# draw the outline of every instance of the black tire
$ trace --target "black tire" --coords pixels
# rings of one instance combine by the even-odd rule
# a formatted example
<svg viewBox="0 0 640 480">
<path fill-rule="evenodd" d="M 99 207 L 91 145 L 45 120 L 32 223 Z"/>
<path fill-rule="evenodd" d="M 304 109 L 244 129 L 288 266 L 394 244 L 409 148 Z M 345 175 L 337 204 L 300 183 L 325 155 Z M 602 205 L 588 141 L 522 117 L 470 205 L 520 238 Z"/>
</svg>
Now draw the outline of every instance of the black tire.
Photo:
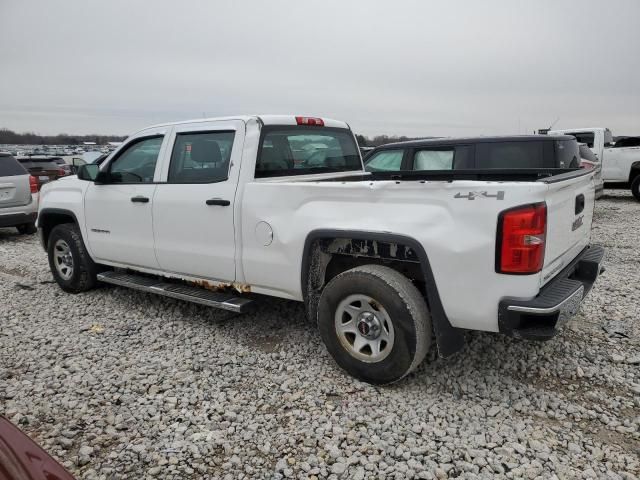
<svg viewBox="0 0 640 480">
<path fill-rule="evenodd" d="M 636 175 L 636 176 L 631 183 L 631 191 L 636 200 L 640 201 L 640 174 L 638 175 Z"/>
<path fill-rule="evenodd" d="M 89 290 L 95 286 L 97 282 L 96 276 L 98 272 L 98 267 L 89 256 L 85 246 L 79 229 L 76 224 L 67 223 L 58 225 L 53 228 L 49 236 L 47 248 L 50 268 L 54 278 L 62 290 L 71 293 L 79 293 Z M 61 247 L 66 243 L 72 260 L 71 272 L 67 279 L 62 273 L 56 265 L 56 249 Z"/>
<path fill-rule="evenodd" d="M 26 223 L 28 224 L 23 224 L 16 226 L 17 229 L 20 234 L 25 235 L 29 235 L 33 234 L 37 232 L 37 227 L 36 229 L 35 223 Z"/>
<path fill-rule="evenodd" d="M 424 359 L 431 345 L 432 328 L 430 315 L 423 296 L 408 278 L 389 267 L 378 265 L 363 265 L 344 272 L 333 278 L 323 290 L 318 307 L 318 327 L 322 338 L 329 352 L 337 363 L 352 376 L 369 383 L 380 385 L 393 383 L 403 378 L 418 366 Z M 367 326 L 361 327 L 363 313 L 356 315 L 346 311 L 353 308 L 365 308 L 363 303 L 357 300 L 338 317 L 338 310 L 343 311 L 342 305 L 349 305 L 349 300 L 358 296 L 371 297 L 374 311 L 381 312 L 380 316 L 390 322 L 393 330 L 393 341 L 384 348 L 378 345 L 380 351 L 389 348 L 385 356 L 377 360 L 365 361 L 353 355 L 367 356 L 367 350 L 374 354 L 372 348 L 368 347 L 354 354 L 357 333 L 338 333 L 339 325 L 351 325 L 351 319 L 357 325 L 357 329 L 361 334 L 365 329 L 370 335 L 372 330 Z M 354 339 L 352 344 L 350 338 L 351 334 Z"/>
</svg>

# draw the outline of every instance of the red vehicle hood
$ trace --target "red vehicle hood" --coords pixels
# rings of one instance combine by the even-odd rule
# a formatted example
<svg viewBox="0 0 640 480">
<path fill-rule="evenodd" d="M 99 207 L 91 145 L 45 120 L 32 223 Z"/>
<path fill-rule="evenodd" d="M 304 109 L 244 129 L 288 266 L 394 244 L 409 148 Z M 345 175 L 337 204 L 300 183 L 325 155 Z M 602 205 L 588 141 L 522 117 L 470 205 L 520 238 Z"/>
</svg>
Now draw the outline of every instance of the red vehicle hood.
<svg viewBox="0 0 640 480">
<path fill-rule="evenodd" d="M 74 477 L 32 440 L 4 417 L 0 417 L 0 480 L 75 480 Z"/>
</svg>

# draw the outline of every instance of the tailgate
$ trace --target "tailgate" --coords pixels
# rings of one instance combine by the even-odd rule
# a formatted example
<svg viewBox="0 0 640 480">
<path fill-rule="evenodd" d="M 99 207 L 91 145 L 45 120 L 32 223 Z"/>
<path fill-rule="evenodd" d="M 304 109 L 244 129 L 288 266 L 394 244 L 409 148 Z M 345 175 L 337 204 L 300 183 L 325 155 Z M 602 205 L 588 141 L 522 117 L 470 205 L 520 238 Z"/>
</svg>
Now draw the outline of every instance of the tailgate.
<svg viewBox="0 0 640 480">
<path fill-rule="evenodd" d="M 24 175 L 17 175 L 0 177 L 0 208 L 28 205 L 31 201 L 31 195 L 29 179 L 29 174 Z"/>
<path fill-rule="evenodd" d="M 595 195 L 594 173 L 561 180 L 547 179 L 548 189 L 546 194 L 547 214 L 547 227 L 544 265 L 541 278 L 541 284 L 545 284 L 550 280 L 563 268 L 568 264 L 590 243 L 591 229 L 594 207 Z"/>
</svg>

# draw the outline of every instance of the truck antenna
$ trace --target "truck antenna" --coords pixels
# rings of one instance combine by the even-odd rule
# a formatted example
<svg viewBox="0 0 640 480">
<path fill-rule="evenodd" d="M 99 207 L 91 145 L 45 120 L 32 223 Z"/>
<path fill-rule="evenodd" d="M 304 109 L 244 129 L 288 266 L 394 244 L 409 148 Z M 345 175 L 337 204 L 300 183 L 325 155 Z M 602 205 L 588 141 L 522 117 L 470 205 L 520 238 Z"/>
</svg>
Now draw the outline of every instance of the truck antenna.
<svg viewBox="0 0 640 480">
<path fill-rule="evenodd" d="M 551 130 L 555 124 L 559 121 L 560 117 L 558 117 L 550 126 L 548 130 Z"/>
</svg>

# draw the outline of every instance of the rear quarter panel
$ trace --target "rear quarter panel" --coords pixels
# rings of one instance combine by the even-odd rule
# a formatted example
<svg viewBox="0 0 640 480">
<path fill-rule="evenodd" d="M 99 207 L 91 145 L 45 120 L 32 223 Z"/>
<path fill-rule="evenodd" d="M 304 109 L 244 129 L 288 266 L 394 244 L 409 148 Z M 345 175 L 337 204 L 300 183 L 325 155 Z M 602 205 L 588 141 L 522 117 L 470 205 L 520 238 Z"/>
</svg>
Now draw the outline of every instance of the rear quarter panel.
<svg viewBox="0 0 640 480">
<path fill-rule="evenodd" d="M 446 182 L 296 182 L 284 180 L 279 182 L 254 181 L 245 185 L 241 208 L 241 259 L 244 282 L 250 284 L 255 292 L 302 300 L 301 277 L 302 258 L 305 241 L 310 232 L 320 229 L 333 229 L 349 231 L 388 232 L 412 237 L 423 245 L 428 256 L 445 311 L 452 325 L 463 328 L 497 331 L 497 309 L 499 300 L 504 296 L 531 298 L 538 293 L 540 275 L 514 276 L 495 273 L 495 255 L 498 212 L 515 206 L 544 200 L 547 187 L 544 183 L 520 183 L 464 181 Z M 273 230 L 273 242 L 265 247 L 255 229 L 260 222 L 267 222 Z"/>
</svg>

